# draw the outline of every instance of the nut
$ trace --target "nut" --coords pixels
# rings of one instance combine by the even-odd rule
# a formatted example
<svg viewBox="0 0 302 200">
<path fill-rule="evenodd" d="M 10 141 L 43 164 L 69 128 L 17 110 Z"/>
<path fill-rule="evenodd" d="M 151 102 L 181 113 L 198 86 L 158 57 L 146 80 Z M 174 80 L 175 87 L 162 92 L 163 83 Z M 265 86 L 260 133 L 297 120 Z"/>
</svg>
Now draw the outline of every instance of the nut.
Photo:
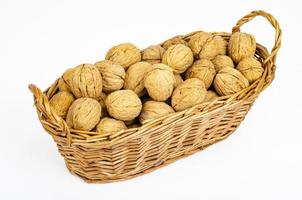
<svg viewBox="0 0 302 200">
<path fill-rule="evenodd" d="M 105 102 L 109 115 L 119 120 L 128 121 L 128 120 L 132 120 L 138 116 L 140 114 L 142 106 L 141 100 L 139 98 L 136 93 L 135 93 L 131 90 L 119 90 L 109 94 L 106 99 Z"/>
<path fill-rule="evenodd" d="M 234 64 L 232 60 L 229 56 L 223 55 L 219 55 L 215 57 L 212 61 L 214 65 L 216 72 L 219 72 L 222 68 L 226 67 L 230 67 L 234 68 Z"/>
<path fill-rule="evenodd" d="M 141 55 L 140 51 L 137 47 L 130 43 L 122 43 L 109 49 L 106 55 L 106 60 L 110 60 L 114 62 L 112 63 L 118 64 L 122 66 L 126 69 L 131 65 L 137 62 L 141 61 Z"/>
<path fill-rule="evenodd" d="M 141 115 L 140 113 L 139 120 L 141 124 L 143 124 L 147 123 L 147 122 L 175 112 L 172 107 L 167 104 L 163 102 L 151 101 L 146 101 L 143 105 Z"/>
<path fill-rule="evenodd" d="M 165 49 L 159 45 L 153 45 L 143 50 L 142 55 L 142 60 L 153 64 L 158 63 L 160 63 L 163 55 L 165 51 Z"/>
<path fill-rule="evenodd" d="M 237 70 L 233 68 L 227 67 L 225 67 L 219 71 L 214 80 L 214 87 L 218 94 L 222 96 L 223 95 L 228 95 L 236 93 L 249 86 L 249 83 L 247 79 Z"/>
<path fill-rule="evenodd" d="M 103 117 L 108 115 L 105 103 L 105 101 L 107 97 L 107 95 L 106 94 L 102 92 L 99 98 L 97 98 L 97 99 L 101 106 L 102 110 L 102 115 Z"/>
<path fill-rule="evenodd" d="M 219 97 L 217 93 L 216 92 L 212 90 L 208 90 L 206 94 L 206 96 L 204 100 L 204 102 L 207 102 L 212 101 L 217 98 Z"/>
<path fill-rule="evenodd" d="M 172 69 L 168 66 L 164 64 L 154 64 L 152 70 L 146 74 L 144 81 L 144 85 L 148 93 L 151 98 L 157 101 L 164 101 L 168 99 L 171 95 L 172 94 L 175 82 L 175 78 Z"/>
<path fill-rule="evenodd" d="M 256 42 L 254 36 L 246 33 L 237 32 L 232 34 L 229 41 L 228 52 L 230 56 L 233 60 L 236 64 L 237 63 L 243 59 L 249 57 L 253 57 L 255 53 L 256 47 Z"/>
<path fill-rule="evenodd" d="M 201 59 L 196 61 L 195 61 L 191 68 L 188 69 L 186 73 L 186 79 L 191 78 L 197 78 L 204 82 L 206 89 L 208 89 L 211 85 L 216 74 L 216 72 L 213 63 L 209 60 L 205 59 Z"/>
<path fill-rule="evenodd" d="M 175 88 L 184 82 L 183 81 L 183 80 L 180 74 L 175 74 L 174 72 L 175 81 L 174 88 Z"/>
<path fill-rule="evenodd" d="M 211 60 L 215 58 L 218 55 L 225 55 L 227 50 L 227 42 L 220 36 L 214 36 L 210 38 L 209 38 L 204 45 L 199 53 L 199 58 L 202 59 L 202 58 Z"/>
<path fill-rule="evenodd" d="M 170 47 L 174 45 L 179 44 L 187 45 L 187 42 L 183 40 L 180 36 L 175 36 L 177 37 L 174 37 L 164 42 L 162 46 L 163 46 L 164 49 L 168 49 Z"/>
<path fill-rule="evenodd" d="M 121 65 L 110 63 L 108 63 L 112 61 L 102 61 L 95 63 L 95 65 L 98 69 L 102 77 L 103 89 L 103 91 L 108 93 L 111 92 L 118 90 L 122 88 L 124 84 L 125 74 L 125 70 Z"/>
<path fill-rule="evenodd" d="M 103 134 L 109 135 L 127 129 L 127 128 L 124 122 L 120 120 L 112 119 L 114 118 L 104 117 L 106 118 L 102 118 L 100 122 L 97 126 L 96 129 L 98 133 Z"/>
<path fill-rule="evenodd" d="M 260 62 L 254 58 L 250 57 L 249 58 L 245 58 L 240 61 L 237 66 L 237 70 L 238 70 L 246 77 L 250 84 L 251 83 L 252 83 L 261 77 L 264 71 L 264 70 L 262 67 Z"/>
<path fill-rule="evenodd" d="M 67 69 L 60 78 L 58 82 L 58 87 L 60 91 L 64 91 L 71 92 L 70 86 L 73 75 L 73 73 L 74 69 L 72 68 L 68 69 Z"/>
<path fill-rule="evenodd" d="M 144 87 L 144 78 L 147 73 L 152 70 L 152 65 L 146 62 L 139 62 L 130 66 L 127 71 L 126 74 L 124 86 L 125 89 L 133 90 L 138 96 L 142 96 L 145 92 Z"/>
<path fill-rule="evenodd" d="M 75 100 L 72 94 L 68 92 L 64 91 L 60 91 L 51 98 L 49 102 L 51 109 L 59 116 L 63 118 L 65 118 L 67 114 L 69 108 L 73 101 Z"/>
<path fill-rule="evenodd" d="M 177 73 L 182 73 L 187 70 L 187 68 L 191 66 L 193 62 L 194 58 L 193 59 L 193 54 L 190 48 L 182 44 L 178 44 L 176 45 L 170 46 L 164 54 L 161 62 L 169 66 Z"/>
<path fill-rule="evenodd" d="M 210 39 L 212 36 L 212 34 L 205 32 L 198 32 L 191 37 L 189 42 L 188 45 L 191 49 L 194 55 L 194 56 L 198 57 L 203 47 L 209 38 Z"/>
<path fill-rule="evenodd" d="M 74 68 L 73 76 L 71 80 L 71 84 L 70 86 L 71 90 L 75 97 L 79 98 L 80 97 L 86 97 L 97 98 L 101 95 L 102 89 L 102 79 L 101 75 L 98 70 L 94 65 L 90 64 L 82 64 Z"/>
<path fill-rule="evenodd" d="M 204 83 L 200 80 L 196 78 L 191 78 L 186 80 L 180 85 L 175 89 L 172 95 L 172 106 L 174 110 L 179 111 L 184 110 L 191 107 L 203 102 L 204 98 L 205 100 L 206 92 L 207 92 Z"/>
<path fill-rule="evenodd" d="M 92 130 L 95 126 L 99 123 L 101 115 L 101 106 L 97 100 L 91 98 L 85 97 L 77 99 L 73 102 L 68 111 L 66 119 L 67 124 L 72 128 L 79 130 L 88 131 Z"/>
</svg>

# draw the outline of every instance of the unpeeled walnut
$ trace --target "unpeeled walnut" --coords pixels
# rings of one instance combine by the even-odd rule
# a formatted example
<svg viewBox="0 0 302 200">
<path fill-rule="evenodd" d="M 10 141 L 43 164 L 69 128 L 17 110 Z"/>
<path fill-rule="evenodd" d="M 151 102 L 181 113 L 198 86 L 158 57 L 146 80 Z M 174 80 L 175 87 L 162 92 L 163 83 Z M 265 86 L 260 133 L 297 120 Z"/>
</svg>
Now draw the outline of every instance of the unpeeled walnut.
<svg viewBox="0 0 302 200">
<path fill-rule="evenodd" d="M 73 102 L 68 111 L 66 119 L 67 125 L 75 129 L 85 131 L 89 131 L 91 130 L 99 123 L 101 115 L 101 106 L 97 100 L 90 98 L 85 97 L 77 99 Z"/>
<path fill-rule="evenodd" d="M 232 60 L 229 56 L 223 55 L 219 55 L 215 57 L 216 58 L 212 60 L 212 61 L 214 65 L 216 72 L 219 72 L 222 68 L 226 67 L 230 67 L 234 68 L 234 64 Z"/>
<path fill-rule="evenodd" d="M 237 70 L 233 68 L 227 67 L 225 67 L 218 72 L 214 80 L 214 87 L 218 94 L 222 96 L 224 95 L 228 95 L 236 93 L 249 86 L 249 81 Z"/>
<path fill-rule="evenodd" d="M 204 102 L 208 102 L 213 100 L 219 97 L 217 93 L 216 92 L 212 90 L 208 90 L 206 94 L 206 96 L 204 100 Z"/>
<path fill-rule="evenodd" d="M 175 80 L 174 88 L 176 88 L 178 86 L 183 83 L 183 79 L 180 74 L 174 74 Z"/>
<path fill-rule="evenodd" d="M 133 90 L 138 96 L 142 96 L 145 92 L 144 87 L 144 78 L 147 73 L 153 69 L 151 64 L 150 64 L 146 62 L 139 62 L 130 66 L 127 71 L 126 74 L 124 86 L 125 89 Z"/>
<path fill-rule="evenodd" d="M 238 70 L 248 79 L 249 83 L 252 83 L 261 77 L 264 71 L 264 70 L 262 67 L 260 62 L 256 59 L 252 57 L 248 57 L 250 58 L 245 58 L 240 61 L 237 66 L 237 70 Z"/>
<path fill-rule="evenodd" d="M 168 99 L 171 95 L 172 94 L 175 83 L 175 78 L 172 69 L 168 66 L 164 64 L 154 64 L 152 70 L 146 74 L 144 81 L 144 85 L 148 93 L 151 98 L 157 101 L 164 101 Z"/>
<path fill-rule="evenodd" d="M 168 49 L 170 47 L 174 45 L 179 44 L 187 45 L 187 42 L 183 40 L 180 36 L 175 36 L 177 37 L 174 37 L 164 42 L 162 46 L 163 46 L 164 49 Z"/>
<path fill-rule="evenodd" d="M 202 58 L 211 60 L 215 58 L 218 55 L 225 55 L 227 51 L 227 42 L 220 36 L 214 36 L 207 40 L 207 41 L 204 45 L 199 53 L 199 58 L 202 59 Z"/>
<path fill-rule="evenodd" d="M 196 33 L 192 36 L 191 37 L 189 43 L 188 41 L 188 45 L 191 49 L 194 55 L 194 56 L 198 57 L 199 54 L 203 47 L 207 41 L 208 40 L 212 37 L 212 34 L 211 34 L 207 32 L 199 32 L 197 33 Z"/>
<path fill-rule="evenodd" d="M 58 87 L 60 91 L 64 91 L 71 92 L 70 86 L 73 75 L 73 73 L 74 69 L 72 68 L 68 69 L 67 69 L 60 78 L 58 82 Z"/>
<path fill-rule="evenodd" d="M 142 55 L 142 61 L 145 61 L 153 64 L 158 63 L 160 63 L 163 55 L 165 51 L 165 49 L 159 45 L 153 45 L 143 50 Z"/>
<path fill-rule="evenodd" d="M 124 84 L 125 74 L 125 70 L 121 65 L 110 63 L 108 63 L 112 61 L 102 61 L 95 63 L 95 65 L 98 69 L 102 77 L 103 89 L 103 91 L 108 93 L 111 92 L 118 90 L 122 88 Z"/>
<path fill-rule="evenodd" d="M 200 80 L 196 78 L 191 78 L 186 80 L 174 90 L 171 101 L 172 107 L 177 111 L 181 111 L 196 105 L 202 103 L 205 98 L 207 92 L 204 83 Z"/>
<path fill-rule="evenodd" d="M 102 89 L 102 79 L 101 75 L 98 70 L 94 65 L 90 64 L 82 64 L 76 67 L 75 67 L 73 72 L 73 76 L 71 80 L 70 88 L 75 97 L 79 98 L 80 97 L 86 97 L 97 98 L 101 95 Z"/>
<path fill-rule="evenodd" d="M 70 106 L 75 99 L 74 98 L 72 94 L 68 92 L 64 91 L 60 91 L 51 98 L 49 102 L 51 109 L 59 116 L 65 118 L 67 114 L 67 112 Z"/>
<path fill-rule="evenodd" d="M 161 62 L 169 66 L 177 73 L 182 73 L 188 69 L 192 64 L 194 59 L 193 56 L 193 54 L 190 48 L 182 44 L 178 44 L 170 46 L 164 54 Z"/>
<path fill-rule="evenodd" d="M 143 124 L 147 122 L 175 112 L 172 107 L 167 104 L 163 102 L 151 101 L 146 101 L 143 105 L 141 115 L 140 113 L 139 120 L 141 124 Z"/>
<path fill-rule="evenodd" d="M 237 63 L 241 61 L 243 59 L 249 57 L 253 57 L 255 53 L 256 49 L 256 41 L 253 35 L 252 35 L 245 33 L 237 32 L 232 34 L 229 40 L 228 52 L 230 57 L 232 58 L 235 63 Z"/>
<path fill-rule="evenodd" d="M 141 54 L 139 49 L 134 45 L 130 43 L 124 43 L 117 45 L 108 50 L 107 54 L 106 55 L 106 60 L 111 60 L 113 63 L 118 64 L 125 68 L 126 69 L 131 65 L 137 62 L 141 61 Z"/>
<path fill-rule="evenodd" d="M 196 61 L 195 61 L 191 68 L 187 71 L 186 75 L 186 79 L 191 78 L 197 78 L 204 82 L 206 89 L 208 89 L 211 85 L 216 74 L 216 72 L 213 63 L 209 60 L 205 59 L 201 59 Z"/>
<path fill-rule="evenodd" d="M 101 106 L 102 110 L 102 115 L 103 117 L 108 115 L 106 107 L 105 102 L 107 95 L 106 94 L 102 92 L 99 98 L 97 98 L 97 99 Z"/>
<path fill-rule="evenodd" d="M 126 121 L 135 119 L 140 113 L 141 111 L 142 105 L 141 101 L 137 95 L 136 93 L 135 93 L 131 90 L 119 90 L 109 94 L 106 99 L 105 102 L 109 115 L 119 120 L 121 120 Z"/>
<path fill-rule="evenodd" d="M 123 130 L 127 129 L 127 127 L 123 121 L 114 119 L 113 118 L 105 117 L 106 118 L 102 118 L 98 125 L 97 124 L 96 130 L 98 133 L 103 134 L 111 134 L 116 133 Z"/>
</svg>

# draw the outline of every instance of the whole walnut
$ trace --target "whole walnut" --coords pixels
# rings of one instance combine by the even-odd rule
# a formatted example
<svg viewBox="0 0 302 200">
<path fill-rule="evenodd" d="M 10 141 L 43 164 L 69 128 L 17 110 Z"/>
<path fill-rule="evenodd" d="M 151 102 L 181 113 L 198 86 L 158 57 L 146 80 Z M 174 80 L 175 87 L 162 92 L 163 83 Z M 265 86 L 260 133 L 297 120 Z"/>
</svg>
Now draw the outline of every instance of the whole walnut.
<svg viewBox="0 0 302 200">
<path fill-rule="evenodd" d="M 172 107 L 167 104 L 163 102 L 151 101 L 146 101 L 143 105 L 141 115 L 140 113 L 139 120 L 141 124 L 145 124 L 147 122 L 175 112 Z"/>
<path fill-rule="evenodd" d="M 164 101 L 168 99 L 171 95 L 172 94 L 175 83 L 175 78 L 172 69 L 168 66 L 164 64 L 154 64 L 152 70 L 146 74 L 144 81 L 144 85 L 148 93 L 151 98 L 157 101 Z"/>
<path fill-rule="evenodd" d="M 51 98 L 49 102 L 51 109 L 59 116 L 63 118 L 65 118 L 67 114 L 67 112 L 70 106 L 75 99 L 74 98 L 72 94 L 68 92 L 64 91 L 60 91 Z"/>
<path fill-rule="evenodd" d="M 190 48 L 182 44 L 175 44 L 177 45 L 170 46 L 164 54 L 161 62 L 169 66 L 177 73 L 182 73 L 188 69 L 192 64 L 194 59 L 193 56 L 193 54 Z"/>
<path fill-rule="evenodd" d="M 197 78 L 204 82 L 206 89 L 208 89 L 211 85 L 216 74 L 216 72 L 213 63 L 209 60 L 205 59 L 202 59 L 195 61 L 191 68 L 186 72 L 186 79 L 191 78 Z"/>
<path fill-rule="evenodd" d="M 103 117 L 108 115 L 106 107 L 105 102 L 107 95 L 106 94 L 102 92 L 99 98 L 97 98 L 97 99 L 101 106 L 102 110 L 102 115 Z"/>
<path fill-rule="evenodd" d="M 101 95 L 102 89 L 102 79 L 101 75 L 98 70 L 94 65 L 90 64 L 82 64 L 74 68 L 73 76 L 71 80 L 70 88 L 75 97 L 79 98 L 80 97 L 86 97 L 97 98 Z"/>
<path fill-rule="evenodd" d="M 191 49 L 194 55 L 194 56 L 198 57 L 198 56 L 206 42 L 212 37 L 212 34 L 205 32 L 199 32 L 197 33 L 196 33 L 192 36 L 191 37 L 188 43 L 188 45 Z"/>
<path fill-rule="evenodd" d="M 137 62 L 141 61 L 141 54 L 139 49 L 134 45 L 130 43 L 122 43 L 109 49 L 106 55 L 106 60 L 110 60 L 114 62 L 112 63 L 118 64 L 122 66 L 126 69 L 131 65 Z"/>
<path fill-rule="evenodd" d="M 204 45 L 199 53 L 199 58 L 202 59 L 202 58 L 211 60 L 215 58 L 218 55 L 226 55 L 227 49 L 227 42 L 220 36 L 212 36 L 212 37 L 208 39 L 206 43 Z"/>
<path fill-rule="evenodd" d="M 171 101 L 172 107 L 177 111 L 181 111 L 196 105 L 202 103 L 205 98 L 207 92 L 204 83 L 200 80 L 196 78 L 191 78 L 186 80 L 174 90 Z"/>
<path fill-rule="evenodd" d="M 224 95 L 228 95 L 233 94 L 240 91 L 245 88 L 249 86 L 249 83 L 247 79 L 237 70 L 233 68 L 229 67 L 225 67 L 218 72 L 214 80 L 214 87 L 218 94 L 222 96 Z"/>
<path fill-rule="evenodd" d="M 260 62 L 256 59 L 252 57 L 248 57 L 250 58 L 245 58 L 240 61 L 237 66 L 237 70 L 238 70 L 246 77 L 250 84 L 251 83 L 252 83 L 261 77 L 264 71 Z"/>
<path fill-rule="evenodd" d="M 234 64 L 232 60 L 229 56 L 223 55 L 219 55 L 215 57 L 212 61 L 214 65 L 216 72 L 219 72 L 222 68 L 226 67 L 230 67 L 234 68 Z"/>
<path fill-rule="evenodd" d="M 99 123 L 101 115 L 101 106 L 97 100 L 90 98 L 86 97 L 82 97 L 74 101 L 70 107 L 67 114 L 66 121 L 69 127 L 79 130 L 88 131 L 92 130 L 98 123 Z"/>
<path fill-rule="evenodd" d="M 156 63 L 160 63 L 163 55 L 165 51 L 165 49 L 159 45 L 152 45 L 142 51 L 142 60 L 147 62 L 155 64 Z"/>
<path fill-rule="evenodd" d="M 204 100 L 204 102 L 208 102 L 213 100 L 219 97 L 217 93 L 216 92 L 212 90 L 208 90 L 206 94 L 206 96 Z"/>
<path fill-rule="evenodd" d="M 58 87 L 60 91 L 64 91 L 71 92 L 70 86 L 73 75 L 73 73 L 74 69 L 72 68 L 68 69 L 67 69 L 60 78 L 58 82 Z"/>
<path fill-rule="evenodd" d="M 174 45 L 179 44 L 187 45 L 187 42 L 183 40 L 180 36 L 175 36 L 177 37 L 174 37 L 164 42 L 162 46 L 163 46 L 164 49 L 168 49 L 170 47 Z"/>
<path fill-rule="evenodd" d="M 136 93 L 135 93 L 131 90 L 119 90 L 109 94 L 106 99 L 105 102 L 109 115 L 115 118 L 116 119 L 126 121 L 135 119 L 140 113 L 142 108 L 142 104 L 140 99 L 139 98 Z"/>
<path fill-rule="evenodd" d="M 147 73 L 152 70 L 152 65 L 146 62 L 139 62 L 130 66 L 127 71 L 126 74 L 124 85 L 125 90 L 126 89 L 133 90 L 138 96 L 142 96 L 145 92 L 144 85 L 144 78 Z"/>
<path fill-rule="evenodd" d="M 183 83 L 183 79 L 180 74 L 175 74 L 174 72 L 175 81 L 174 88 L 178 86 Z"/>
<path fill-rule="evenodd" d="M 111 63 L 108 63 L 112 61 L 102 61 L 95 63 L 95 65 L 98 69 L 102 77 L 103 91 L 108 93 L 114 91 L 118 90 L 122 88 L 124 84 L 125 74 L 126 76 L 125 69 L 120 65 Z"/>
<path fill-rule="evenodd" d="M 237 63 L 243 59 L 249 57 L 253 57 L 255 53 L 256 49 L 256 41 L 253 35 L 252 35 L 245 33 L 237 32 L 232 34 L 229 40 L 228 51 L 229 56 L 232 58 L 235 63 Z"/>
<path fill-rule="evenodd" d="M 96 130 L 98 133 L 108 135 L 119 132 L 120 131 L 127 129 L 127 127 L 123 121 L 114 119 L 113 118 L 105 117 L 106 118 L 102 118 L 98 125 L 97 124 Z"/>
</svg>

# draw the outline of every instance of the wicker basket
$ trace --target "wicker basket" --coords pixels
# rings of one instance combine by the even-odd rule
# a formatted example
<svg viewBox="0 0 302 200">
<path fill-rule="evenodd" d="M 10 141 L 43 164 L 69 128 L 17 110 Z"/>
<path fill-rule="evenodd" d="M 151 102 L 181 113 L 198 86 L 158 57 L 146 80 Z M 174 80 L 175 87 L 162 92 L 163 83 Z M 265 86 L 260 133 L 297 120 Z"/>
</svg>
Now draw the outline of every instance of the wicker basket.
<svg viewBox="0 0 302 200">
<path fill-rule="evenodd" d="M 100 183 L 118 181 L 127 179 L 142 175 L 199 151 L 212 144 L 224 139 L 234 132 L 244 118 L 258 96 L 272 81 L 274 77 L 276 56 L 281 44 L 281 31 L 278 23 L 273 16 L 263 11 L 254 11 L 239 20 L 232 31 L 236 32 L 240 31 L 240 26 L 257 16 L 262 16 L 266 18 L 275 29 L 275 44 L 270 54 L 263 45 L 257 44 L 256 57 L 262 62 L 265 69 L 262 77 L 247 88 L 233 95 L 225 96 L 221 97 L 214 101 L 198 105 L 189 109 L 154 120 L 138 128 L 132 128 L 109 136 L 99 135 L 95 132 L 88 132 L 70 129 L 64 120 L 58 116 L 50 109 L 49 100 L 58 90 L 57 81 L 43 93 L 40 89 L 33 85 L 28 86 L 34 95 L 34 99 L 39 119 L 46 131 L 52 136 L 58 147 L 59 151 L 64 158 L 67 166 L 70 172 L 79 176 L 88 182 L 98 182 Z M 223 32 L 218 32 L 213 34 L 219 35 L 228 40 L 231 34 Z M 193 33 L 181 36 L 184 40 L 188 40 Z"/>
</svg>

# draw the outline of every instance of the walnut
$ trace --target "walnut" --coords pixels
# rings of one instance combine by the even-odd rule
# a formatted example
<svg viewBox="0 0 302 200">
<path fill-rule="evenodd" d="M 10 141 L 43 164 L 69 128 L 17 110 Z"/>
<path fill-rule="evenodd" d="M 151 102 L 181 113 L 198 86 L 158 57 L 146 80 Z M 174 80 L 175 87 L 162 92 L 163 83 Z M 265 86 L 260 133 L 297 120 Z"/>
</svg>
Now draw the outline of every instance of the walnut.
<svg viewBox="0 0 302 200">
<path fill-rule="evenodd" d="M 164 64 L 154 64 L 152 70 L 146 74 L 144 81 L 144 85 L 148 93 L 151 98 L 157 101 L 164 101 L 168 99 L 171 95 L 172 94 L 175 82 L 175 78 L 172 69 L 168 66 Z"/>
<path fill-rule="evenodd" d="M 74 69 L 72 68 L 68 69 L 67 69 L 60 78 L 58 82 L 58 87 L 60 91 L 64 91 L 71 92 L 70 86 L 73 75 L 73 73 Z"/>
<path fill-rule="evenodd" d="M 195 61 L 191 68 L 188 69 L 186 73 L 186 79 L 191 78 L 197 78 L 204 82 L 206 89 L 208 89 L 211 85 L 216 74 L 216 72 L 213 63 L 209 60 L 205 59 L 201 59 L 196 61 Z"/>
<path fill-rule="evenodd" d="M 51 98 L 49 102 L 51 109 L 59 116 L 63 118 L 65 118 L 67 114 L 67 112 L 70 106 L 75 99 L 74 98 L 72 94 L 68 92 L 64 91 L 60 91 Z"/>
<path fill-rule="evenodd" d="M 223 55 L 219 55 L 215 57 L 216 58 L 212 60 L 212 61 L 214 65 L 216 72 L 219 72 L 222 68 L 226 67 L 230 67 L 234 68 L 234 64 L 232 60 L 229 56 Z"/>
<path fill-rule="evenodd" d="M 188 69 L 192 64 L 194 59 L 193 56 L 193 54 L 190 48 L 182 44 L 178 44 L 176 45 L 170 46 L 164 54 L 161 62 L 169 66 L 177 73 L 182 73 Z"/>
<path fill-rule="evenodd" d="M 204 83 L 200 80 L 196 78 L 191 78 L 186 80 L 180 85 L 175 89 L 172 95 L 172 101 L 171 99 L 172 107 L 177 111 L 181 111 L 196 105 L 202 103 L 205 98 L 207 92 Z"/>
<path fill-rule="evenodd" d="M 146 62 L 139 62 L 130 66 L 127 71 L 126 74 L 124 86 L 125 89 L 129 89 L 134 91 L 138 96 L 142 96 L 145 92 L 144 85 L 144 78 L 147 73 L 152 70 L 152 65 Z"/>
<path fill-rule="evenodd" d="M 113 118 L 105 117 L 106 118 L 102 118 L 100 122 L 97 126 L 96 129 L 98 133 L 103 134 L 109 135 L 127 129 L 127 127 L 123 121 L 114 119 Z"/>
<path fill-rule="evenodd" d="M 153 64 L 158 63 L 160 63 L 163 55 L 165 51 L 165 49 L 159 45 L 153 45 L 143 50 L 142 55 L 142 60 Z"/>
<path fill-rule="evenodd" d="M 254 36 L 246 33 L 237 32 L 232 34 L 229 41 L 228 52 L 230 56 L 233 60 L 236 64 L 237 63 L 243 59 L 249 57 L 253 57 L 255 53 L 256 49 L 256 42 Z"/>
<path fill-rule="evenodd" d="M 71 80 L 71 84 L 70 86 L 71 90 L 75 97 L 79 98 L 80 97 L 86 97 L 97 98 L 101 95 L 102 89 L 102 79 L 101 75 L 98 70 L 94 65 L 90 64 L 82 64 L 74 68 L 73 76 Z"/>
<path fill-rule="evenodd" d="M 199 58 L 202 59 L 202 58 L 211 60 L 215 58 L 218 55 L 225 55 L 227 50 L 227 42 L 220 36 L 214 36 L 207 40 L 207 41 L 199 53 Z"/>
<path fill-rule="evenodd" d="M 174 72 L 175 81 L 174 88 L 175 88 L 181 84 L 183 83 L 183 79 L 180 74 L 175 74 Z"/>
<path fill-rule="evenodd" d="M 164 49 L 168 49 L 170 47 L 174 45 L 179 44 L 187 45 L 187 42 L 183 40 L 180 36 L 175 36 L 177 37 L 174 37 L 164 42 L 162 46 L 163 46 Z"/>
<path fill-rule="evenodd" d="M 194 56 L 198 57 L 203 47 L 207 41 L 208 40 L 212 37 L 212 34 L 211 34 L 207 32 L 199 32 L 191 36 L 189 43 L 188 44 L 188 45 L 191 49 L 194 55 Z"/>
<path fill-rule="evenodd" d="M 249 58 L 245 58 L 240 61 L 237 66 L 237 70 L 238 70 L 248 79 L 249 83 L 252 83 L 261 77 L 264 71 L 260 62 L 254 58 L 250 57 Z"/>
<path fill-rule="evenodd" d="M 208 90 L 206 94 L 206 96 L 204 100 L 204 102 L 208 102 L 213 100 L 219 97 L 217 93 L 216 92 L 212 90 Z"/>
<path fill-rule="evenodd" d="M 106 55 L 106 60 L 110 60 L 114 62 L 112 63 L 118 64 L 122 66 L 126 69 L 131 65 L 137 62 L 141 61 L 141 55 L 140 51 L 137 47 L 130 43 L 122 43 L 109 49 Z"/>
<path fill-rule="evenodd" d="M 140 113 L 139 119 L 141 124 L 143 124 L 147 123 L 147 122 L 161 117 L 175 112 L 172 107 L 167 104 L 163 102 L 151 101 L 146 101 L 143 105 L 141 115 Z"/>
<path fill-rule="evenodd" d="M 67 114 L 66 121 L 69 127 L 79 130 L 88 131 L 92 130 L 98 123 L 99 123 L 101 115 L 101 106 L 97 100 L 90 98 L 86 97 L 82 97 L 74 101 L 70 107 Z"/>
<path fill-rule="evenodd" d="M 103 117 L 108 115 L 105 103 L 105 101 L 107 97 L 107 95 L 106 94 L 102 92 L 99 98 L 97 98 L 97 99 L 101 106 L 102 110 L 102 115 Z"/>
<path fill-rule="evenodd" d="M 135 93 L 131 90 L 119 90 L 109 94 L 106 99 L 105 102 L 109 115 L 119 120 L 121 120 L 126 121 L 135 119 L 140 113 L 141 111 L 142 105 L 141 101 L 137 95 L 136 93 Z"/>
<path fill-rule="evenodd" d="M 247 79 L 237 70 L 233 68 L 227 67 L 225 67 L 218 72 L 214 80 L 214 87 L 218 94 L 222 96 L 223 95 L 228 95 L 236 93 L 249 86 L 249 83 Z"/>
</svg>

